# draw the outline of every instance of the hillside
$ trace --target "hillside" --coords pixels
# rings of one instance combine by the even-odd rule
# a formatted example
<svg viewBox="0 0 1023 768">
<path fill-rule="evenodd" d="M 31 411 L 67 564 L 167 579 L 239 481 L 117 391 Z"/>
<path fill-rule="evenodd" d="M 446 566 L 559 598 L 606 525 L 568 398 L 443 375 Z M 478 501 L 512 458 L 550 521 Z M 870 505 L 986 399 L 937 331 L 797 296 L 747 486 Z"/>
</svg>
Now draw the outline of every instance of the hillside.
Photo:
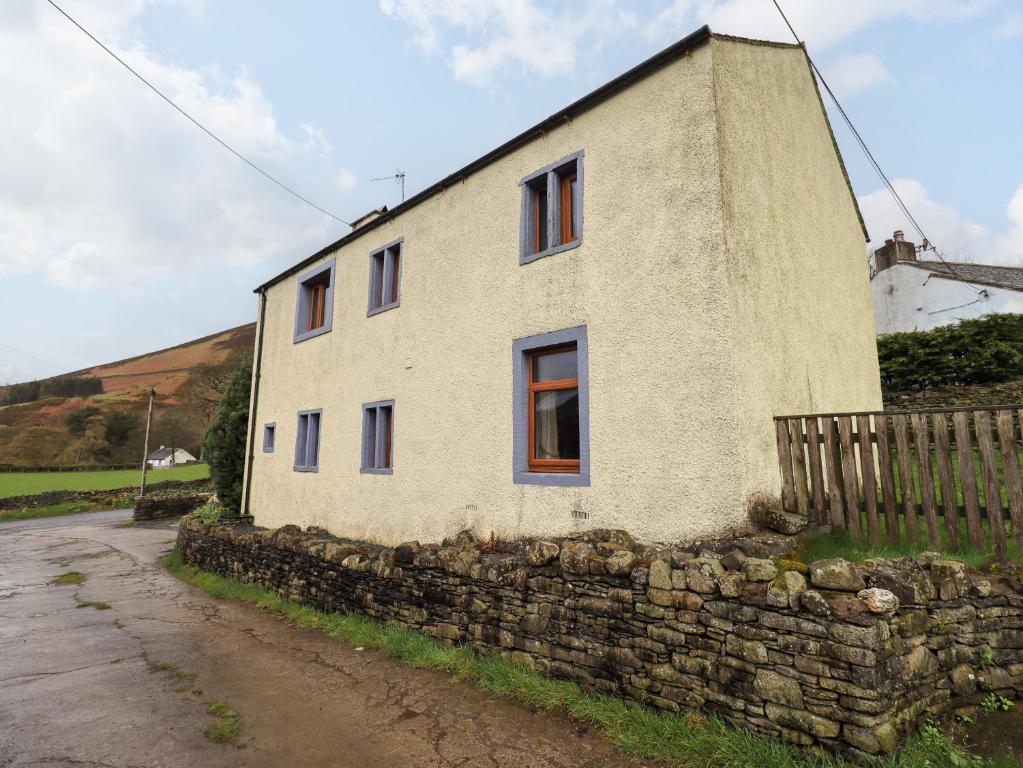
<svg viewBox="0 0 1023 768">
<path fill-rule="evenodd" d="M 141 458 L 144 421 L 150 387 L 157 392 L 150 445 L 155 448 L 162 444 L 181 446 L 198 456 L 201 439 L 223 384 L 239 361 L 253 353 L 255 327 L 253 323 L 142 355 L 71 372 L 64 377 L 97 377 L 102 385 L 102 393 L 85 397 L 49 397 L 12 405 L 0 405 L 0 465 L 28 466 L 41 465 L 96 465 L 135 462 Z M 0 387 L 0 404 L 6 401 L 10 387 Z M 53 379 L 40 382 L 44 386 Z"/>
<path fill-rule="evenodd" d="M 158 395 L 172 396 L 181 386 L 195 367 L 202 364 L 213 365 L 222 363 L 233 353 L 239 351 L 251 353 L 254 345 L 255 323 L 251 323 L 162 350 L 69 373 L 70 376 L 93 376 L 102 379 L 104 395 L 129 396 L 143 394 L 151 387 L 155 388 Z"/>
</svg>

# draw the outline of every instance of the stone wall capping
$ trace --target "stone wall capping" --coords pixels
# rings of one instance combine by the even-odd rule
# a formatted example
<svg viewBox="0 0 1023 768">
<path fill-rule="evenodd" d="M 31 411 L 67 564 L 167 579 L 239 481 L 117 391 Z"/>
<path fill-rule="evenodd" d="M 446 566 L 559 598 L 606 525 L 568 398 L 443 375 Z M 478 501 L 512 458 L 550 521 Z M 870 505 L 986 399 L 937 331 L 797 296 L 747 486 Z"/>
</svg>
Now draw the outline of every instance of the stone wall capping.
<svg viewBox="0 0 1023 768">
<path fill-rule="evenodd" d="M 637 543 L 624 530 L 600 529 L 525 541 L 486 540 L 466 530 L 440 543 L 406 542 L 394 547 L 336 537 L 322 529 L 288 525 L 268 530 L 246 525 L 205 524 L 189 515 L 179 525 L 178 546 L 188 564 L 267 588 L 286 598 L 328 611 L 359 612 L 380 621 L 396 622 L 447 643 L 462 643 L 554 676 L 574 680 L 591 691 L 615 695 L 668 711 L 697 707 L 718 712 L 739 725 L 805 746 L 816 745 L 857 757 L 886 754 L 921 720 L 975 705 L 991 692 L 1008 697 L 1023 696 L 1023 592 L 1019 569 L 981 574 L 936 552 L 902 559 L 872 559 L 859 564 L 836 558 L 805 565 L 790 557 L 792 538 L 756 531 L 738 531 L 733 539 L 663 546 Z"/>
</svg>

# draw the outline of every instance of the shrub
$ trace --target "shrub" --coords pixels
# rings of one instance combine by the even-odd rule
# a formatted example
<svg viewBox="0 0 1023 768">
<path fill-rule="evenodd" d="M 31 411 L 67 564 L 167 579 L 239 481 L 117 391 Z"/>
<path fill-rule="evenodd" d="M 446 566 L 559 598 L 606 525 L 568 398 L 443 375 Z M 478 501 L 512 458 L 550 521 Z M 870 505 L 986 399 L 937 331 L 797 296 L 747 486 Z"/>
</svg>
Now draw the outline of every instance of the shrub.
<svg viewBox="0 0 1023 768">
<path fill-rule="evenodd" d="M 200 519 L 203 523 L 212 524 L 219 521 L 223 511 L 221 506 L 217 502 L 210 501 L 195 510 L 193 514 Z"/>
<path fill-rule="evenodd" d="M 224 509 L 233 514 L 240 514 L 244 468 L 252 369 L 251 362 L 248 362 L 236 371 L 223 395 L 214 418 L 204 438 L 203 447 L 204 456 L 209 463 L 213 486 Z"/>
<path fill-rule="evenodd" d="M 880 336 L 877 341 L 882 388 L 888 393 L 944 387 L 1002 382 L 1023 377 L 1023 314 L 995 314 L 974 320 L 964 320 L 955 324 L 924 331 L 888 334 Z"/>
</svg>

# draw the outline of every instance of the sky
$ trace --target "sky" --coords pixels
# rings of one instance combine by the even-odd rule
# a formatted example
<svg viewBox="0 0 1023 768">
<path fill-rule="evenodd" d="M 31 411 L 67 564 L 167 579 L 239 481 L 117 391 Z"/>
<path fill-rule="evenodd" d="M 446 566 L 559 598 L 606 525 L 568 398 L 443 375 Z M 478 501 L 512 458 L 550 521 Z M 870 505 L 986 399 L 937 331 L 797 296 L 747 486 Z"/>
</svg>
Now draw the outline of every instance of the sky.
<svg viewBox="0 0 1023 768">
<path fill-rule="evenodd" d="M 344 221 L 401 198 L 395 182 L 371 180 L 405 171 L 407 195 L 424 188 L 702 25 L 720 33 L 792 41 L 771 0 L 351 0 L 340 2 L 245 0 L 55 0 L 71 15 L 187 111 L 258 165 Z M 255 320 L 254 287 L 349 231 L 346 226 L 292 198 L 208 138 L 82 34 L 44 0 L 0 3 L 0 188 L 0 384 L 44 377 L 165 347 Z M 1019 0 L 780 0 L 797 32 L 924 231 L 948 259 L 1023 266 L 1023 3 Z M 875 245 L 897 228 L 918 239 L 834 112 L 832 123 Z M 827 232 L 809 233 L 826 247 Z"/>
</svg>

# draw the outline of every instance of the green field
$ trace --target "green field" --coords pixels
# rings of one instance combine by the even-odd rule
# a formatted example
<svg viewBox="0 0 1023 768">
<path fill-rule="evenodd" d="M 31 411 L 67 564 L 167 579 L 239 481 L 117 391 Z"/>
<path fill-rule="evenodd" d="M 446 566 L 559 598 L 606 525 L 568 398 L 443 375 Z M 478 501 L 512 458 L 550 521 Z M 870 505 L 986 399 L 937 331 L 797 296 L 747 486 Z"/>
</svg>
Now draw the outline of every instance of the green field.
<svg viewBox="0 0 1023 768">
<path fill-rule="evenodd" d="M 50 491 L 80 491 L 105 490 L 138 486 L 141 478 L 141 470 L 98 470 L 94 471 L 50 472 L 20 472 L 0 473 L 0 499 L 7 497 L 38 494 Z M 175 480 L 183 481 L 207 478 L 209 474 L 208 464 L 199 464 L 177 467 L 148 470 L 146 484 L 154 484 L 162 481 Z"/>
</svg>

